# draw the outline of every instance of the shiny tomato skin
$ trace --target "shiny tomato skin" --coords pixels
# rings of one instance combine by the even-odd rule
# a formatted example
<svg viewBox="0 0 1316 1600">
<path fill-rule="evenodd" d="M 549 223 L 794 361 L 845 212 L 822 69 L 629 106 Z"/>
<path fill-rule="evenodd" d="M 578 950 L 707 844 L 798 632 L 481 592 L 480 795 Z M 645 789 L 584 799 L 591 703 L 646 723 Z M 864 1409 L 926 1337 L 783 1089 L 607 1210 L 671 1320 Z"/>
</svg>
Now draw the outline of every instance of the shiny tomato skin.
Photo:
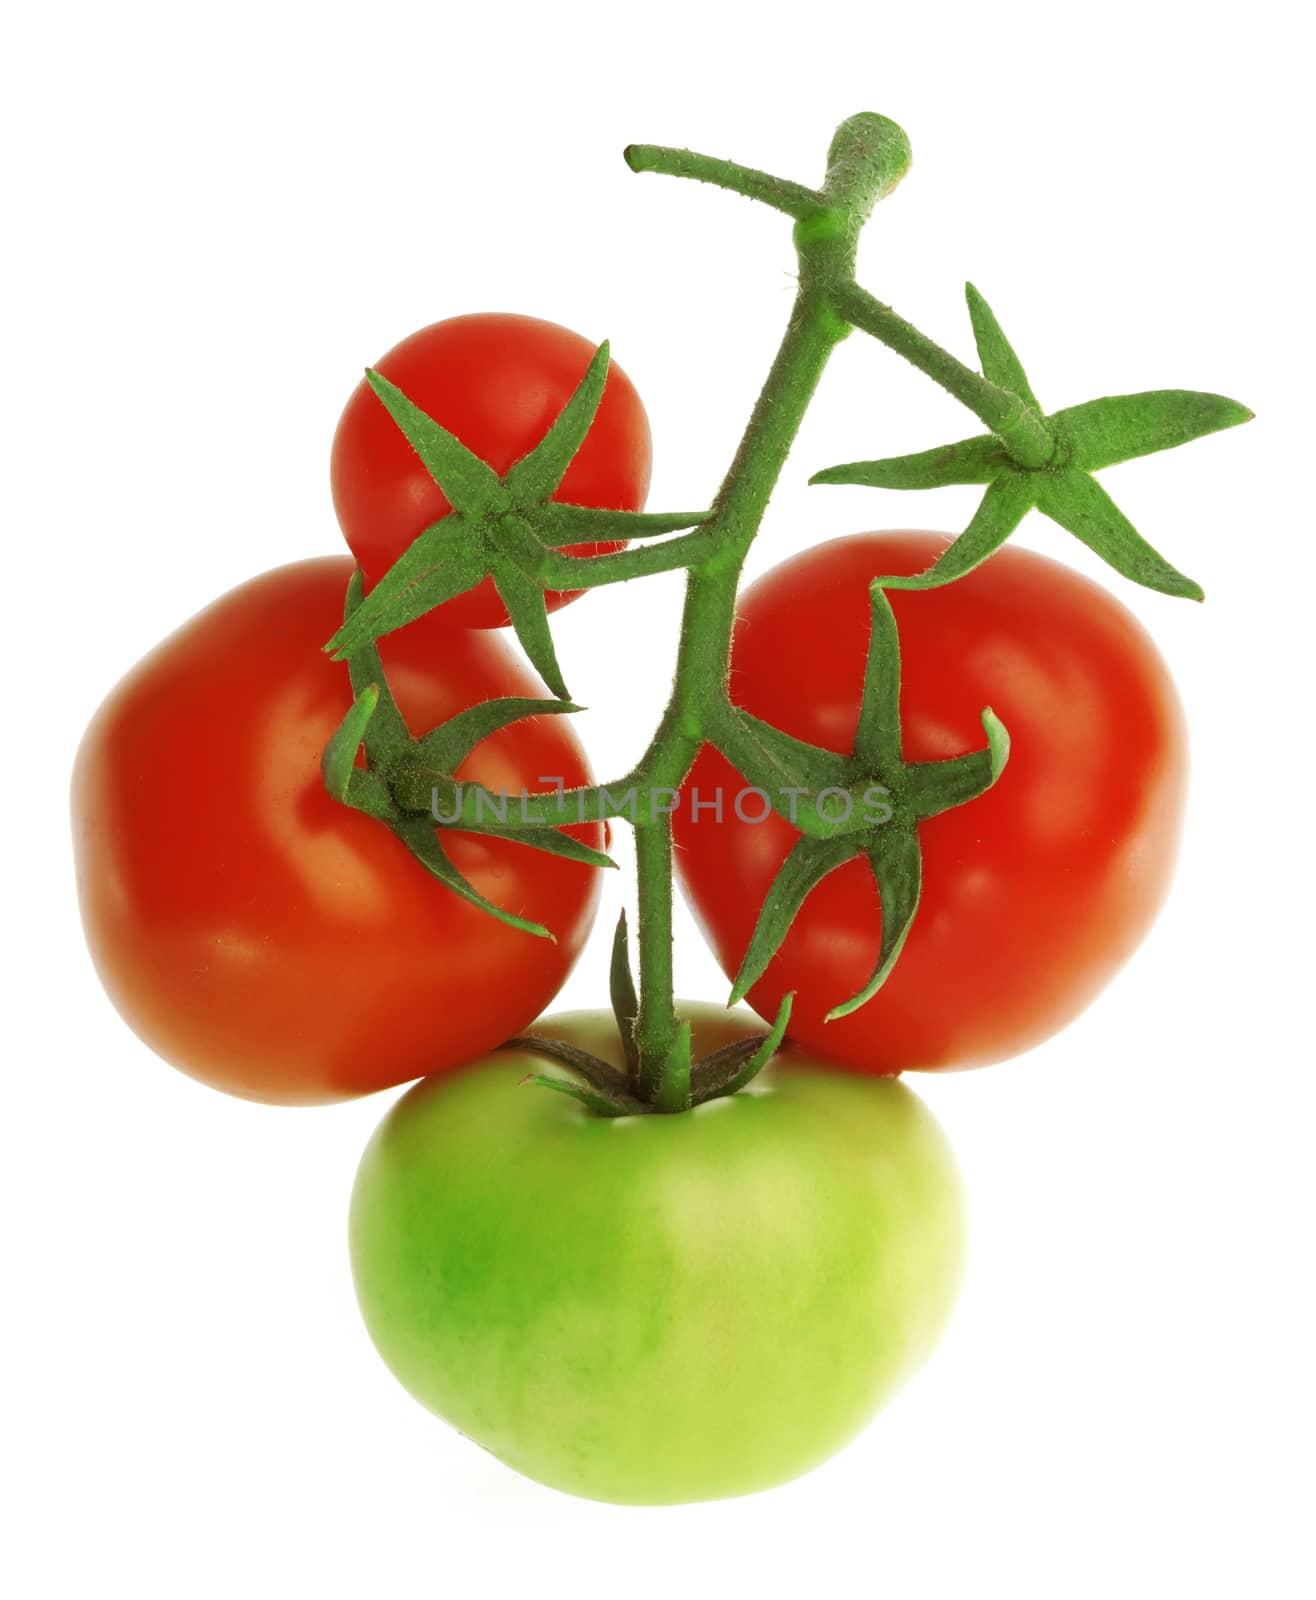
<svg viewBox="0 0 1316 1600">
<path fill-rule="evenodd" d="M 846 1018 L 825 1022 L 826 1011 L 859 989 L 876 965 L 880 902 L 868 862 L 852 859 L 814 888 L 780 950 L 748 998 L 762 1016 L 772 1016 L 786 990 L 797 990 L 790 1035 L 832 1060 L 871 1074 L 976 1066 L 1011 1057 L 1049 1038 L 1084 1009 L 1138 945 L 1164 899 L 1173 871 L 1187 776 L 1187 743 L 1179 700 L 1165 665 L 1139 621 L 1105 590 L 1056 561 L 1010 546 L 959 582 L 928 592 L 888 591 L 901 637 L 905 759 L 937 760 L 982 746 L 979 708 L 990 705 L 1011 732 L 1011 759 L 993 791 L 919 825 L 924 859 L 921 909 L 894 971 L 872 1002 Z M 947 544 L 944 535 L 887 531 L 835 539 L 788 560 L 748 587 L 739 604 L 731 683 L 732 700 L 799 737 L 841 752 L 851 748 L 869 628 L 868 582 L 875 576 L 923 571 Z M 738 821 L 728 800 L 723 824 L 691 819 L 689 793 L 735 792 L 743 781 L 719 754 L 707 748 L 698 756 L 675 820 L 681 882 L 726 973 L 738 967 L 768 885 L 798 835 L 777 815 L 756 826 Z"/>
<path fill-rule="evenodd" d="M 595 909 L 598 871 L 517 845 L 467 834 L 445 834 L 453 861 L 491 899 L 552 929 L 556 944 L 501 924 L 428 876 L 385 826 L 330 799 L 321 779 L 320 752 L 351 702 L 348 674 L 319 648 L 339 623 L 352 561 L 337 557 L 288 565 L 246 582 L 199 613 L 134 667 L 100 706 L 82 742 L 73 776 L 72 815 L 80 905 L 89 948 L 109 995 L 130 1026 L 164 1059 L 210 1085 L 251 1099 L 290 1104 L 329 1102 L 403 1083 L 478 1055 L 528 1024 L 556 994 L 584 943 Z M 426 618 L 382 642 L 381 653 L 400 707 L 416 734 L 484 697 L 537 693 L 526 671 L 496 636 L 437 627 Z M 482 742 L 459 774 L 511 791 L 545 788 L 539 775 L 589 782 L 585 760 L 563 717 L 527 719 Z M 601 830 L 588 826 L 579 835 L 597 847 Z"/>
<path fill-rule="evenodd" d="M 378 1352 L 414 1397 L 517 1471 L 565 1492 L 616 1503 L 661 1504 L 738 1496 L 790 1480 L 839 1450 L 928 1356 L 951 1313 L 961 1277 L 966 1225 L 956 1163 L 935 1121 L 906 1086 L 829 1070 L 788 1045 L 748 1090 L 680 1114 L 598 1119 L 567 1097 L 523 1081 L 528 1072 L 562 1073 L 535 1053 L 511 1050 L 415 1086 L 392 1108 L 364 1153 L 352 1196 L 349 1235 L 357 1297 Z M 620 1065 L 616 1024 L 606 1011 L 549 1016 L 534 1031 L 569 1040 Z M 753 1016 L 700 1005 L 679 1007 L 692 1022 L 697 1053 L 757 1031 Z"/>
<path fill-rule="evenodd" d="M 580 335 L 549 321 L 507 313 L 478 313 L 447 319 L 417 331 L 386 352 L 374 368 L 501 475 L 533 449 L 546 433 L 586 371 L 596 347 Z M 423 529 L 448 512 L 450 505 L 364 378 L 352 393 L 338 425 L 331 452 L 331 488 L 340 526 L 370 585 L 377 582 Z M 651 477 L 651 440 L 647 416 L 635 388 L 620 367 L 612 363 L 595 421 L 552 498 L 562 502 L 623 511 L 642 510 Z M 440 608 L 447 625 L 502 627 L 509 620 L 490 579 Z M 570 554 L 585 555 L 621 549 L 621 541 L 569 547 Z M 577 597 L 581 591 L 548 593 L 550 611 Z"/>
</svg>

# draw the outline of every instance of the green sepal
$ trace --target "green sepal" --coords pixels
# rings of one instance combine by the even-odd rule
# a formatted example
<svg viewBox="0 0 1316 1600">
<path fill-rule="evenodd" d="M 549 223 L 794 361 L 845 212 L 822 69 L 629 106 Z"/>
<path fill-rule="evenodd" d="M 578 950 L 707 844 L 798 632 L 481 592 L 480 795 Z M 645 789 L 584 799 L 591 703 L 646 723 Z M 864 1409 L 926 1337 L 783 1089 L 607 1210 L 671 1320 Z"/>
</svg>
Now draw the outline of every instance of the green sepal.
<svg viewBox="0 0 1316 1600">
<path fill-rule="evenodd" d="M 1101 398 L 1054 413 L 1050 419 L 1068 447 L 1072 466 L 1089 472 L 1171 448 L 1251 420 L 1254 414 L 1240 403 L 1213 393 L 1179 390 L 1161 390 Z"/>
<path fill-rule="evenodd" d="M 570 699 L 557 659 L 548 617 L 544 589 L 512 561 L 496 559 L 493 566 L 494 582 L 517 637 L 526 655 L 554 696 L 563 701 Z"/>
<path fill-rule="evenodd" d="M 555 501 L 547 501 L 531 509 L 521 508 L 521 515 L 529 521 L 544 544 L 557 546 L 649 538 L 697 527 L 710 519 L 712 511 L 655 513 L 579 506 Z"/>
<path fill-rule="evenodd" d="M 924 573 L 908 576 L 883 576 L 875 581 L 883 588 L 915 591 L 936 588 L 959 579 L 980 565 L 1006 542 L 1035 502 L 1037 475 L 1004 467 L 1001 475 L 991 484 L 966 528 Z"/>
<path fill-rule="evenodd" d="M 546 700 L 529 697 L 502 697 L 482 702 L 457 714 L 416 742 L 408 756 L 419 766 L 430 767 L 444 774 L 454 774 L 457 768 L 484 739 L 510 725 L 531 716 L 572 714 L 583 709 L 569 700 Z"/>
<path fill-rule="evenodd" d="M 844 772 L 844 758 L 794 737 L 741 709 L 736 709 L 733 714 L 743 733 L 748 735 L 755 747 L 754 755 L 762 758 L 756 771 L 745 771 L 741 763 L 745 749 L 745 740 L 737 739 L 734 753 L 729 749 L 723 752 L 752 780 L 786 778 L 792 787 L 803 788 L 813 792 L 835 785 Z M 761 761 L 769 762 L 775 771 L 769 774 Z"/>
<path fill-rule="evenodd" d="M 863 762 L 866 771 L 891 777 L 900 771 L 903 761 L 900 710 L 901 660 L 899 635 L 891 606 L 880 586 L 873 584 L 870 588 L 870 632 L 861 700 L 853 745 L 853 755 Z"/>
<path fill-rule="evenodd" d="M 322 751 L 321 768 L 325 786 L 332 797 L 341 802 L 347 802 L 351 776 L 356 768 L 356 758 L 364 740 L 367 728 L 379 704 L 380 690 L 378 683 L 371 683 L 361 691 Z"/>
<path fill-rule="evenodd" d="M 461 539 L 467 527 L 460 513 L 453 513 L 432 524 L 411 543 L 324 647 L 335 661 L 350 659 L 358 650 L 477 585 L 485 575 L 485 563 Z"/>
<path fill-rule="evenodd" d="M 639 1004 L 630 961 L 627 918 L 623 907 L 619 915 L 612 946 L 610 965 L 610 1000 L 622 1044 L 629 1080 L 633 1083 L 638 1081 L 640 1062 L 634 1032 L 639 1010 Z"/>
<path fill-rule="evenodd" d="M 864 846 L 850 837 L 820 838 L 802 837 L 787 856 L 768 890 L 729 996 L 728 1005 L 740 1002 L 759 979 L 781 944 L 807 896 L 824 877 L 863 850 Z"/>
<path fill-rule="evenodd" d="M 649 1108 L 633 1096 L 626 1076 L 610 1064 L 592 1053 L 568 1041 L 531 1034 L 516 1037 L 504 1042 L 500 1049 L 515 1049 L 543 1055 L 566 1065 L 579 1074 L 592 1088 L 616 1102 L 631 1102 L 629 1110 L 645 1111 Z"/>
<path fill-rule="evenodd" d="M 587 1084 L 578 1083 L 547 1074 L 531 1073 L 524 1076 L 520 1081 L 522 1085 L 530 1084 L 570 1096 L 575 1099 L 594 1115 L 615 1118 L 650 1112 L 653 1108 L 638 1101 L 633 1104 L 627 1104 L 600 1092 Z"/>
<path fill-rule="evenodd" d="M 431 820 L 410 818 L 392 824 L 393 831 L 420 864 L 435 878 L 463 898 L 509 926 L 556 943 L 554 935 L 543 925 L 518 916 L 496 905 L 481 894 L 454 866 L 441 843 Z"/>
<path fill-rule="evenodd" d="M 956 485 L 990 483 L 1009 463 L 1009 457 L 994 435 L 987 434 L 968 438 L 942 447 L 903 456 L 842 464 L 819 471 L 808 480 L 811 485 L 844 484 L 904 490 L 920 490 Z"/>
<path fill-rule="evenodd" d="M 599 868 L 616 869 L 619 865 L 612 857 L 585 844 L 573 836 L 550 825 L 531 823 L 523 826 L 464 822 L 447 825 L 454 831 L 501 839 L 581 864 Z"/>
<path fill-rule="evenodd" d="M 983 749 L 952 758 L 909 765 L 904 772 L 902 796 L 915 816 L 921 820 L 959 806 L 983 794 L 995 784 L 1008 762 L 1010 747 L 1009 731 L 988 707 L 979 714 L 988 743 Z"/>
<path fill-rule="evenodd" d="M 735 1093 L 747 1085 L 768 1063 L 776 1053 L 785 1035 L 793 1005 L 795 990 L 784 995 L 771 1030 L 765 1035 L 757 1035 L 731 1043 L 703 1058 L 692 1069 L 692 1101 L 696 1104 Z"/>
<path fill-rule="evenodd" d="M 983 375 L 988 381 L 1018 397 L 1024 404 L 1040 415 L 1041 409 L 1018 357 L 1007 339 L 990 307 L 972 283 L 965 283 L 965 294 Z"/>
<path fill-rule="evenodd" d="M 881 935 L 877 965 L 871 977 L 859 992 L 827 1013 L 825 1021 L 837 1020 L 851 1014 L 872 999 L 885 982 L 900 955 L 917 911 L 921 895 L 922 857 L 916 828 L 891 828 L 884 830 L 877 836 L 867 853 L 877 883 L 881 905 Z"/>
<path fill-rule="evenodd" d="M 405 395 L 402 391 L 372 368 L 366 374 L 372 388 L 435 482 L 455 509 L 476 518 L 488 510 L 501 508 L 508 498 L 497 473 Z"/>
<path fill-rule="evenodd" d="M 529 453 L 510 468 L 503 481 L 512 499 L 520 504 L 547 500 L 556 490 L 592 425 L 604 392 L 609 362 L 609 345 L 605 340 L 597 349 L 576 389 L 544 436 Z"/>
<path fill-rule="evenodd" d="M 348 662 L 349 679 L 354 695 L 358 696 L 371 686 L 379 690 L 376 709 L 366 728 L 363 741 L 368 760 L 373 763 L 410 741 L 410 731 L 394 700 L 377 650 L 372 641 L 357 649 Z M 349 581 L 344 603 L 344 623 L 350 621 L 360 607 L 364 594 L 364 575 L 358 566 Z"/>
<path fill-rule="evenodd" d="M 1036 504 L 1043 513 L 1078 538 L 1118 572 L 1145 587 L 1173 596 L 1202 600 L 1204 596 L 1199 585 L 1169 564 L 1136 530 L 1096 480 L 1079 470 L 1072 469 L 1057 473 L 1039 474 L 1036 481 Z"/>
</svg>

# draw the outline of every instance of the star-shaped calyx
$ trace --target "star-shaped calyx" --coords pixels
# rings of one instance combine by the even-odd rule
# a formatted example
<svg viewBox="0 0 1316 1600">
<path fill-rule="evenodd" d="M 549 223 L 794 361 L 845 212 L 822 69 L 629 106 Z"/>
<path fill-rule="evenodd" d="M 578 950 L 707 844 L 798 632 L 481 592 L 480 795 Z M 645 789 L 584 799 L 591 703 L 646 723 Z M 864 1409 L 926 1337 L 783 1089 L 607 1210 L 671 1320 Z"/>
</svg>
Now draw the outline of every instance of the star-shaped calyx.
<svg viewBox="0 0 1316 1600">
<path fill-rule="evenodd" d="M 884 578 L 887 588 L 934 588 L 965 575 L 1000 547 L 1033 506 L 1083 542 L 1126 578 L 1156 591 L 1199 600 L 1204 597 L 1198 584 L 1173 567 L 1137 531 L 1091 474 L 1122 461 L 1164 450 L 1249 420 L 1253 414 L 1243 405 L 1219 395 L 1183 390 L 1162 390 L 1102 398 L 1049 414 L 1043 414 L 1021 364 L 986 302 L 970 283 L 966 295 L 984 378 L 1013 395 L 1040 420 L 1053 441 L 1052 458 L 1037 466 L 1021 463 L 994 434 L 981 435 L 913 455 L 836 466 L 815 474 L 811 483 L 856 484 L 897 489 L 925 489 L 957 484 L 987 484 L 987 490 L 968 526 L 928 570 L 916 576 Z"/>
<path fill-rule="evenodd" d="M 325 785 L 334 798 L 386 824 L 426 870 L 441 883 L 497 919 L 532 935 L 554 939 L 549 929 L 489 902 L 455 867 L 441 839 L 446 830 L 486 834 L 592 866 L 615 866 L 614 861 L 568 834 L 548 825 L 509 826 L 501 819 L 485 825 L 463 819 L 458 825 L 439 822 L 432 811 L 419 811 L 400 805 L 389 781 L 404 771 L 424 771 L 432 787 L 456 791 L 455 771 L 485 737 L 525 717 L 570 713 L 580 709 L 568 701 L 506 696 L 477 704 L 418 739 L 413 738 L 390 692 L 377 650 L 369 640 L 355 648 L 348 665 L 355 701 L 323 751 L 322 768 Z M 353 622 L 363 608 L 363 585 L 359 571 L 350 582 L 345 609 L 345 628 Z M 360 751 L 364 750 L 366 766 L 356 765 Z"/>
<path fill-rule="evenodd" d="M 918 910 L 923 877 L 918 822 L 978 797 L 995 783 L 1009 758 L 1009 733 L 988 707 L 980 713 L 987 745 L 965 755 L 933 762 L 904 761 L 900 719 L 900 652 L 895 618 L 878 579 L 871 588 L 871 624 L 863 692 L 851 753 L 843 755 L 804 743 L 743 711 L 735 711 L 726 737 L 715 740 L 724 755 L 769 796 L 788 793 L 796 798 L 788 817 L 802 832 L 769 888 L 734 983 L 729 1003 L 740 1001 L 760 978 L 809 893 L 827 874 L 859 855 L 869 860 L 881 902 L 881 935 L 876 966 L 864 988 L 828 1013 L 829 1021 L 856 1011 L 876 994 L 896 963 Z"/>
<path fill-rule="evenodd" d="M 539 1034 L 522 1035 L 505 1042 L 504 1049 L 543 1056 L 571 1069 L 577 1075 L 572 1079 L 532 1071 L 522 1080 L 575 1098 L 598 1116 L 618 1117 L 649 1113 L 680 1112 L 705 1101 L 730 1095 L 747 1085 L 772 1059 L 783 1040 L 791 1014 L 793 993 L 785 996 L 768 1033 L 756 1032 L 731 1042 L 699 1060 L 692 1059 L 692 1030 L 689 1021 L 681 1023 L 671 1052 L 656 1074 L 646 1078 L 635 1038 L 639 1004 L 630 964 L 626 917 L 623 910 L 615 931 L 610 972 L 610 995 L 622 1050 L 621 1068 L 571 1042 Z"/>
<path fill-rule="evenodd" d="M 610 351 L 606 342 L 599 347 L 576 389 L 539 444 L 501 476 L 375 370 L 367 371 L 368 382 L 453 508 L 418 535 L 324 648 L 337 660 L 351 659 L 365 646 L 491 577 L 522 647 L 553 695 L 568 698 L 548 623 L 545 589 L 589 580 L 590 570 L 629 575 L 629 566 L 610 557 L 570 558 L 555 547 L 585 542 L 643 537 L 695 527 L 708 513 L 639 513 L 576 506 L 551 500 L 590 428 L 604 393 Z"/>
</svg>

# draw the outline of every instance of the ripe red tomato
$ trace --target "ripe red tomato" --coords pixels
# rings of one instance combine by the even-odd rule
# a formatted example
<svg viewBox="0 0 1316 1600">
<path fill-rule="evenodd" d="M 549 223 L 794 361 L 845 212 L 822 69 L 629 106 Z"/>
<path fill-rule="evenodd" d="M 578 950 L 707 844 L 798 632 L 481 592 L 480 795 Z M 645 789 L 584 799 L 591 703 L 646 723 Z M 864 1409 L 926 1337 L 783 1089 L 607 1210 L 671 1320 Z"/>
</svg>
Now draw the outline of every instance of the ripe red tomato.
<svg viewBox="0 0 1316 1600">
<path fill-rule="evenodd" d="M 542 439 L 585 373 L 596 347 L 578 334 L 548 321 L 505 313 L 482 313 L 447 319 L 411 334 L 375 363 L 375 369 L 501 475 Z M 338 424 L 331 453 L 331 488 L 339 523 L 369 585 L 376 583 L 418 535 L 452 508 L 364 378 L 353 392 Z M 623 371 L 613 363 L 593 423 L 553 498 L 565 503 L 633 512 L 644 506 L 651 472 L 651 440 L 647 417 L 637 392 Z M 468 627 L 502 627 L 509 620 L 490 579 L 441 608 L 445 622 Z M 585 555 L 620 550 L 622 542 L 569 546 L 568 554 Z M 547 595 L 550 611 L 579 596 L 575 591 Z"/>
<path fill-rule="evenodd" d="M 1141 625 L 1110 593 L 1054 561 L 1011 546 L 957 583 L 927 592 L 888 591 L 903 646 L 902 715 L 906 760 L 938 760 L 982 746 L 979 708 L 991 706 L 1011 733 L 1011 757 L 996 787 L 980 798 L 919 824 L 924 858 L 922 903 L 895 970 L 873 1000 L 846 1018 L 824 1023 L 825 1012 L 860 989 L 877 963 L 881 907 L 870 867 L 862 857 L 850 860 L 817 885 L 749 999 L 761 1016 L 772 1017 L 785 991 L 797 990 L 789 1035 L 830 1058 L 872 1073 L 981 1065 L 1020 1053 L 1050 1036 L 1080 1013 L 1137 946 L 1161 905 L 1172 873 L 1186 779 L 1186 740 L 1178 697 L 1161 658 Z M 876 533 L 833 540 L 787 561 L 747 588 L 739 604 L 731 683 L 735 703 L 797 737 L 846 753 L 854 733 L 869 627 L 868 583 L 879 574 L 915 574 L 930 565 L 947 541 L 931 533 Z M 675 822 L 681 882 L 725 971 L 736 971 L 769 884 L 799 834 L 775 813 L 759 825 L 739 820 L 730 799 L 744 782 L 720 754 L 706 747 L 692 770 Z M 720 785 L 728 796 L 720 825 L 706 807 L 692 817 L 691 790 L 708 798 Z"/>
<path fill-rule="evenodd" d="M 339 623 L 352 562 L 345 557 L 302 562 L 269 572 L 226 594 L 162 643 L 121 681 L 95 715 L 76 758 L 72 802 L 78 885 L 87 940 L 106 989 L 129 1025 L 162 1057 L 206 1083 L 253 1099 L 286 1103 L 327 1102 L 399 1084 L 478 1056 L 528 1025 L 555 995 L 582 947 L 595 911 L 597 870 L 507 841 L 445 831 L 450 857 L 477 889 L 500 905 L 548 926 L 557 943 L 505 926 L 430 877 L 384 825 L 332 800 L 321 781 L 320 752 L 352 701 L 348 675 L 319 648 Z M 400 708 L 416 734 L 484 698 L 537 693 L 531 677 L 496 636 L 437 627 L 427 618 L 382 641 L 381 654 Z M 526 719 L 482 741 L 458 774 L 510 792 L 592 781 L 576 739 L 561 716 Z M 601 830 L 591 825 L 579 837 L 599 848 Z"/>
</svg>

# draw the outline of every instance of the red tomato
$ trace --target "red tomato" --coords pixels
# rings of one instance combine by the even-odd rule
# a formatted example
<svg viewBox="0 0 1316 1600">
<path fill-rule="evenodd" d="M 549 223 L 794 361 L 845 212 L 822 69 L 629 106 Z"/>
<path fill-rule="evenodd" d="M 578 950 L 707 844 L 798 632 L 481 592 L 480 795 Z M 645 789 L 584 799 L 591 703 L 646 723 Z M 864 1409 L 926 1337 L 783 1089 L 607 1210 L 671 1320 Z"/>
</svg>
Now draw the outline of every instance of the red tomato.
<svg viewBox="0 0 1316 1600">
<path fill-rule="evenodd" d="M 387 827 L 330 799 L 320 776 L 321 750 L 352 701 L 347 672 L 319 648 L 338 625 L 352 562 L 345 557 L 301 562 L 252 579 L 206 608 L 139 663 L 103 702 L 84 738 L 75 765 L 72 802 L 79 895 L 88 943 L 106 989 L 129 1025 L 162 1057 L 206 1083 L 253 1099 L 286 1103 L 328 1102 L 395 1085 L 476 1057 L 529 1024 L 554 997 L 580 951 L 596 908 L 597 870 L 507 841 L 444 832 L 454 864 L 491 900 L 551 928 L 557 944 L 501 924 L 427 875 Z M 532 678 L 497 637 L 441 628 L 424 619 L 381 642 L 381 654 L 400 708 L 416 734 L 487 697 L 536 694 Z M 563 716 L 520 721 L 479 744 L 459 774 L 511 792 L 591 781 L 583 755 Z M 597 848 L 601 830 L 588 826 L 579 835 Z"/>
<path fill-rule="evenodd" d="M 870 867 L 862 857 L 849 861 L 817 885 L 749 1000 L 771 1018 L 786 990 L 797 990 L 790 1036 L 838 1062 L 872 1073 L 975 1066 L 1012 1056 L 1048 1038 L 1082 1011 L 1141 941 L 1162 901 L 1172 874 L 1186 780 L 1186 740 L 1178 698 L 1160 655 L 1136 619 L 1106 591 L 1054 561 L 1011 546 L 958 582 L 929 592 L 888 591 L 901 637 L 904 750 L 906 760 L 939 760 L 982 746 L 979 708 L 991 706 L 1011 733 L 1011 760 L 987 795 L 920 824 L 924 866 L 922 904 L 895 970 L 873 1000 L 848 1017 L 824 1024 L 825 1012 L 860 989 L 876 965 L 881 907 Z M 731 685 L 734 702 L 796 736 L 842 753 L 852 747 L 869 627 L 868 585 L 875 575 L 919 573 L 946 545 L 943 535 L 877 532 L 833 540 L 787 561 L 749 587 L 739 603 Z M 731 800 L 742 781 L 721 755 L 706 747 L 692 770 L 675 822 L 682 882 L 724 970 L 735 973 L 769 884 L 799 834 L 776 814 L 758 825 L 737 820 Z M 708 799 L 720 785 L 728 796 L 720 825 L 707 808 L 691 817 L 691 789 Z"/>
<path fill-rule="evenodd" d="M 543 320 L 504 313 L 480 313 L 444 320 L 410 335 L 375 363 L 375 369 L 501 475 L 541 441 L 584 375 L 596 347 L 573 331 Z M 450 505 L 364 378 L 353 392 L 338 425 L 331 453 L 331 485 L 335 508 L 346 540 L 370 584 L 376 583 L 418 535 L 450 510 Z M 584 506 L 629 511 L 643 508 L 651 476 L 651 442 L 647 416 L 632 383 L 614 362 L 593 423 L 553 499 Z M 490 579 L 441 607 L 445 622 L 468 627 L 501 627 L 509 620 Z M 568 554 L 587 555 L 621 549 L 621 541 L 570 547 Z M 579 596 L 575 591 L 547 595 L 550 611 Z"/>
</svg>

